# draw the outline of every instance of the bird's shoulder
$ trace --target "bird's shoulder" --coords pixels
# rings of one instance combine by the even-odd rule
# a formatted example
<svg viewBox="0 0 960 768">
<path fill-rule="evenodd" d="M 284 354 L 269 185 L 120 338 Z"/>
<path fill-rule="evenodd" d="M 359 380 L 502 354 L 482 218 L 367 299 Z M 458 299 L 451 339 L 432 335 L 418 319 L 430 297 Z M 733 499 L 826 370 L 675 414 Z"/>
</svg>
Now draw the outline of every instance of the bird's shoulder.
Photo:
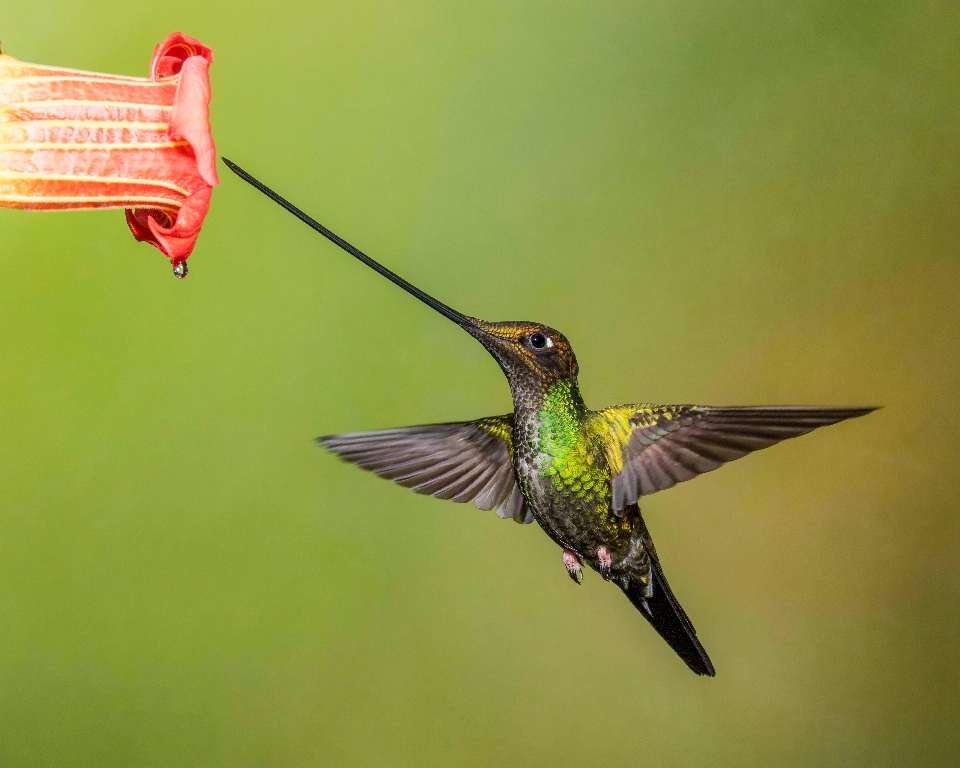
<svg viewBox="0 0 960 768">
<path fill-rule="evenodd" d="M 696 422 L 700 417 L 698 405 L 669 405 L 649 403 L 617 404 L 597 411 L 587 412 L 586 431 L 602 444 L 609 466 L 614 474 L 622 469 L 625 454 L 632 441 L 651 443 L 658 438 Z"/>
<path fill-rule="evenodd" d="M 514 417 L 513 413 L 503 415 L 487 417 L 481 418 L 467 424 L 478 430 L 501 440 L 505 443 L 512 458 L 513 446 Z"/>
</svg>

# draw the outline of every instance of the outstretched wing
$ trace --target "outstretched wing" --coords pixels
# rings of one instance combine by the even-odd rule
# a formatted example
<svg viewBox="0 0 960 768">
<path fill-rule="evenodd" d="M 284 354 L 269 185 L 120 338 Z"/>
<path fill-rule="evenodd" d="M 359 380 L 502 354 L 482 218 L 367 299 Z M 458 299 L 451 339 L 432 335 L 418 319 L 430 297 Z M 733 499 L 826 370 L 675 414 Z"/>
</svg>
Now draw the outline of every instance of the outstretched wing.
<svg viewBox="0 0 960 768">
<path fill-rule="evenodd" d="M 641 404 L 617 406 L 598 412 L 595 417 L 606 421 L 605 433 L 608 459 L 615 474 L 612 481 L 613 508 L 618 514 L 625 506 L 636 503 L 639 496 L 651 494 L 715 469 L 725 463 L 779 442 L 843 420 L 864 415 L 876 409 L 870 408 L 713 406 Z"/>
<path fill-rule="evenodd" d="M 500 518 L 513 518 L 516 522 L 529 523 L 533 520 L 517 485 L 512 462 L 513 414 L 470 421 L 324 436 L 317 439 L 318 443 L 346 460 L 419 493 L 459 502 L 471 501 L 481 510 L 495 509 Z"/>
</svg>

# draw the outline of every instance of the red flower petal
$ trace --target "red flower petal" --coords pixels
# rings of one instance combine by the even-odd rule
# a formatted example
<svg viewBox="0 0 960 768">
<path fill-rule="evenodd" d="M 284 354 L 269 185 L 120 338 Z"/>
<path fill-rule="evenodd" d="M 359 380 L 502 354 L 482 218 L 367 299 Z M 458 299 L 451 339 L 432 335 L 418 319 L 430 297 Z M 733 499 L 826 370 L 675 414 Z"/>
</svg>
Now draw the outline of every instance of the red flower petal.
<svg viewBox="0 0 960 768">
<path fill-rule="evenodd" d="M 170 35 L 155 48 L 151 68 L 151 79 L 155 81 L 179 74 L 183 63 L 190 57 L 199 56 L 203 58 L 209 63 L 213 63 L 213 55 L 212 50 L 197 40 L 180 32 L 175 32 Z"/>
<path fill-rule="evenodd" d="M 0 202 L 1 206 L 35 210 L 72 210 L 94 208 L 127 208 L 126 219 L 136 239 L 151 243 L 181 267 L 192 251 L 210 203 L 211 187 L 218 184 L 215 148 L 209 125 L 210 83 L 208 69 L 213 57 L 211 50 L 190 36 L 175 32 L 154 49 L 150 79 L 111 75 L 27 64 L 0 53 Z"/>
<path fill-rule="evenodd" d="M 216 153 L 209 122 L 209 104 L 211 93 L 209 78 L 209 60 L 200 56 L 192 56 L 183 62 L 169 125 L 169 134 L 172 139 L 183 139 L 189 142 L 194 151 L 199 172 L 208 185 L 215 186 L 219 184 L 216 168 Z"/>
<path fill-rule="evenodd" d="M 138 241 L 147 242 L 155 246 L 168 256 L 173 264 L 186 261 L 193 249 L 210 203 L 212 188 L 205 186 L 192 194 L 185 200 L 179 211 L 175 220 L 171 222 L 171 216 L 165 212 L 157 209 L 127 209 L 126 214 L 127 222 L 133 235 Z"/>
</svg>

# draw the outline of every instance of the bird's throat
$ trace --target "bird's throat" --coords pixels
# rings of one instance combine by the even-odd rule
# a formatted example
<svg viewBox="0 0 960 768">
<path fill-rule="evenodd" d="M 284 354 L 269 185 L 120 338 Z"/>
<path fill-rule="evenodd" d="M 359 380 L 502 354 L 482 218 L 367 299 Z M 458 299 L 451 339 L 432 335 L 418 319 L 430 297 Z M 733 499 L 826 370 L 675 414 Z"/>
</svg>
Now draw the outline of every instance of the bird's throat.
<svg viewBox="0 0 960 768">
<path fill-rule="evenodd" d="M 566 519 L 568 501 L 576 499 L 575 507 L 591 506 L 597 501 L 609 477 L 602 451 L 590 430 L 591 420 L 574 379 L 565 379 L 547 388 L 536 409 L 528 413 L 516 412 L 516 438 L 525 443 L 518 448 L 527 461 L 518 465 L 521 487 L 548 532 L 553 531 L 557 522 L 550 523 L 551 510 L 565 509 L 561 516 Z"/>
<path fill-rule="evenodd" d="M 527 413 L 517 412 L 518 420 L 527 424 L 526 436 L 530 441 L 535 453 L 555 459 L 560 459 L 575 448 L 582 435 L 583 425 L 586 409 L 575 379 L 564 379 L 550 386 L 543 394 L 538 403 L 534 403 L 523 409 Z"/>
</svg>

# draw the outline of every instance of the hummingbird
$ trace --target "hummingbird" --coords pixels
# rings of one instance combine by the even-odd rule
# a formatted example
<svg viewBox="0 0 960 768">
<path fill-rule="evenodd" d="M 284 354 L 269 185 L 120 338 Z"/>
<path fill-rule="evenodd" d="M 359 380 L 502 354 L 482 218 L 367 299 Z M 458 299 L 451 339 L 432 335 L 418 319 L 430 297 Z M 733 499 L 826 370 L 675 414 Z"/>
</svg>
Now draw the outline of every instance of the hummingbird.
<svg viewBox="0 0 960 768">
<path fill-rule="evenodd" d="M 317 437 L 318 443 L 343 459 L 416 492 L 495 511 L 496 516 L 523 524 L 536 523 L 561 548 L 561 560 L 572 581 L 581 584 L 585 565 L 618 587 L 640 613 L 695 674 L 713 677 L 716 671 L 690 620 L 671 589 L 639 505 L 640 498 L 661 491 L 777 442 L 874 411 L 869 407 L 667 405 L 648 403 L 624 404 L 590 411 L 578 390 L 578 362 L 567 337 L 552 327 L 529 321 L 489 322 L 458 312 L 409 283 L 339 237 L 232 162 L 222 158 L 236 174 L 343 249 L 465 330 L 489 352 L 506 376 L 513 402 L 513 413 L 470 420 Z"/>
</svg>

